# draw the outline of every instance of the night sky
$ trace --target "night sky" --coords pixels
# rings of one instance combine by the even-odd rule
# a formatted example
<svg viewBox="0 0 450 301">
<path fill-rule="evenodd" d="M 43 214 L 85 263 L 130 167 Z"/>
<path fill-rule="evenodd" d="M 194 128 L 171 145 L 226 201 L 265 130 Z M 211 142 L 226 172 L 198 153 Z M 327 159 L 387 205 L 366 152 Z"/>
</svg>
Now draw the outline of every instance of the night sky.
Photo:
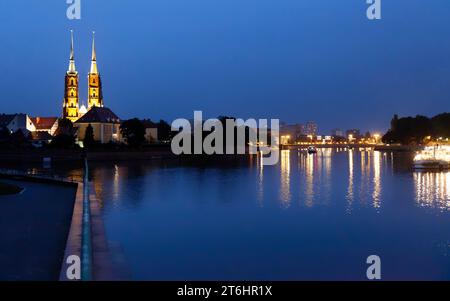
<svg viewBox="0 0 450 301">
<path fill-rule="evenodd" d="M 65 72 L 68 68 L 70 29 L 75 30 L 75 57 L 81 85 L 80 94 L 83 101 L 87 99 L 87 73 L 89 69 L 91 49 L 91 31 L 96 30 L 97 59 L 103 82 L 105 104 L 122 118 L 139 117 L 172 120 L 179 117 L 193 118 L 193 110 L 203 110 L 206 117 L 229 115 L 244 118 L 278 118 L 291 123 L 315 120 L 321 133 L 328 133 L 331 128 L 360 128 L 364 130 L 386 130 L 393 114 L 406 115 L 431 115 L 450 110 L 450 0 L 383 0 L 382 21 L 369 21 L 366 17 L 367 0 L 93 0 L 82 0 L 82 20 L 72 22 L 66 18 L 66 0 L 1 0 L 0 5 L 0 113 L 24 112 L 34 116 L 60 116 L 63 96 Z"/>
</svg>

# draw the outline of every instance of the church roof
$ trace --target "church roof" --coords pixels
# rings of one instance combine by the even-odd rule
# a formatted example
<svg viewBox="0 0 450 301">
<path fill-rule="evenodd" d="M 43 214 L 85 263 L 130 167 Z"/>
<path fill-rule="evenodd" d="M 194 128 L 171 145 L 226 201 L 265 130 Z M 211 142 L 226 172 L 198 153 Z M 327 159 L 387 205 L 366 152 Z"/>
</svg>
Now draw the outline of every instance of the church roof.
<svg viewBox="0 0 450 301">
<path fill-rule="evenodd" d="M 52 128 L 58 120 L 58 118 L 56 117 L 33 117 L 35 118 L 30 118 L 37 130 L 47 130 Z"/>
<path fill-rule="evenodd" d="M 97 107 L 93 106 L 88 112 L 75 122 L 76 123 L 120 123 L 120 118 L 108 108 L 104 107 Z"/>
</svg>

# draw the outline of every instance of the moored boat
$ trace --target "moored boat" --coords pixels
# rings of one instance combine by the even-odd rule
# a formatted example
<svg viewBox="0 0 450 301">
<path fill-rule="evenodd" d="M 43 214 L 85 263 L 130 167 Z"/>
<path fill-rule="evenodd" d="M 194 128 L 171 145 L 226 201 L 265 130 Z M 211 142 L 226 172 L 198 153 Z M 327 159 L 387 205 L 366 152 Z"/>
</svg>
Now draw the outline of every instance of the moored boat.
<svg viewBox="0 0 450 301">
<path fill-rule="evenodd" d="M 422 151 L 418 152 L 414 158 L 414 168 L 419 169 L 445 169 L 450 168 L 450 146 L 445 145 L 441 146 L 436 145 L 436 146 L 425 147 Z"/>
<path fill-rule="evenodd" d="M 317 153 L 317 149 L 313 146 L 309 146 L 307 150 L 308 154 L 312 154 Z"/>
</svg>

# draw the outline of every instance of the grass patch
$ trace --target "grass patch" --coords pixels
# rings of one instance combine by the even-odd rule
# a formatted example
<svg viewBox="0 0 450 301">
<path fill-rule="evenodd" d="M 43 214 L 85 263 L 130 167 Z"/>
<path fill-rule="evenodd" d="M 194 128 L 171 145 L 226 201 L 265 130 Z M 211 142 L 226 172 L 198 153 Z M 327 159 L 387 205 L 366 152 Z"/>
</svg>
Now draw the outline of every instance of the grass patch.
<svg viewBox="0 0 450 301">
<path fill-rule="evenodd" d="M 8 195 L 20 193 L 20 192 L 24 189 L 20 187 L 15 185 L 4 183 L 0 182 L 0 195 Z"/>
</svg>

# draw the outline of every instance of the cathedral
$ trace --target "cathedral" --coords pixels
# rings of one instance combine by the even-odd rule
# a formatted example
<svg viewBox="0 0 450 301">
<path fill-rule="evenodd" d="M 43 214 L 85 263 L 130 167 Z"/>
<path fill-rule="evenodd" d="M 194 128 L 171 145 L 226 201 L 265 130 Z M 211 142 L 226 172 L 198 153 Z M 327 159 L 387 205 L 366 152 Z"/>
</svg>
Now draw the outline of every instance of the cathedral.
<svg viewBox="0 0 450 301">
<path fill-rule="evenodd" d="M 65 84 L 63 108 L 62 118 L 70 119 L 77 130 L 77 138 L 82 141 L 84 139 L 87 127 L 92 126 L 95 140 L 102 143 L 116 142 L 120 141 L 120 118 L 108 108 L 104 107 L 101 78 L 98 71 L 97 60 L 95 45 L 95 36 L 93 37 L 92 46 L 92 55 L 90 69 L 88 76 L 88 86 L 87 109 L 85 105 L 80 106 L 79 87 L 79 75 L 75 66 L 73 33 L 71 30 L 71 41 L 69 67 L 65 76 Z"/>
<path fill-rule="evenodd" d="M 65 76 L 65 87 L 62 118 L 63 117 L 75 122 L 93 107 L 103 107 L 103 99 L 101 79 L 100 75 L 98 71 L 95 46 L 95 37 L 93 37 L 92 46 L 92 54 L 90 70 L 88 76 L 88 93 L 87 108 L 83 105 L 80 106 L 79 91 L 79 76 L 75 66 L 73 33 L 71 30 L 71 41 L 69 67 Z"/>
</svg>

